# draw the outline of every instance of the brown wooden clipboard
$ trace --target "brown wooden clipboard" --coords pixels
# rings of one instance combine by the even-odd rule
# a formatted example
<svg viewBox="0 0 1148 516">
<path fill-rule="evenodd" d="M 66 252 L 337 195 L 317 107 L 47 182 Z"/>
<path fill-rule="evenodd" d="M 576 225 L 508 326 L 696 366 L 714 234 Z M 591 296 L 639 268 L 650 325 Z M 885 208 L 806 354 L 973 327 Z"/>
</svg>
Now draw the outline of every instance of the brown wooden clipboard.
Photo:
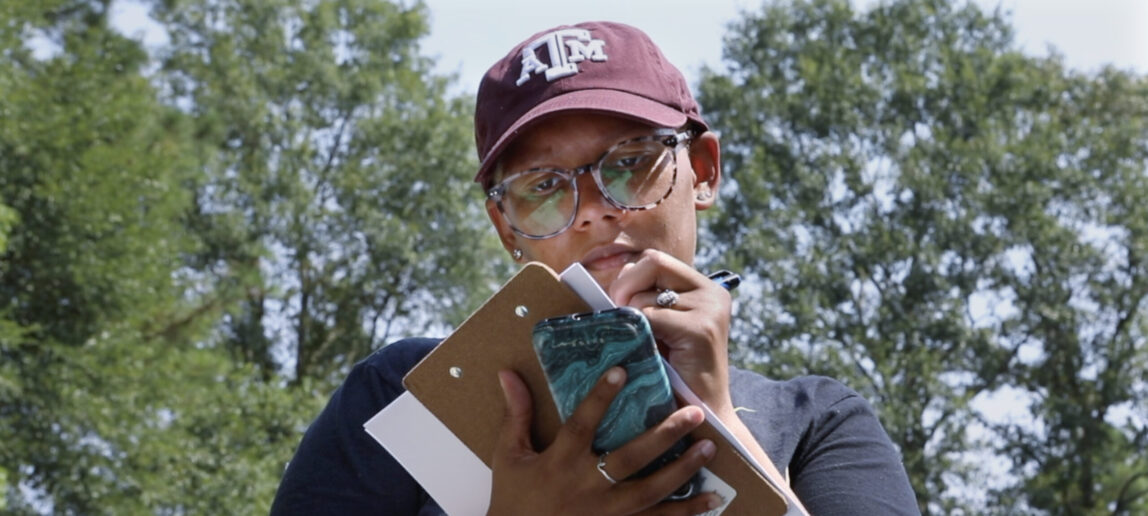
<svg viewBox="0 0 1148 516">
<path fill-rule="evenodd" d="M 523 378 L 533 395 L 535 417 L 532 430 L 535 445 L 541 448 L 551 443 L 561 423 L 542 370 L 533 352 L 531 333 L 535 324 L 545 318 L 587 311 L 589 307 L 580 297 L 562 283 L 552 269 L 537 262 L 526 265 L 480 308 L 408 373 L 403 382 L 407 389 L 489 467 L 506 407 L 496 373 L 503 369 L 513 369 Z M 717 443 L 717 455 L 706 467 L 734 489 L 736 496 L 723 515 L 784 515 L 787 509 L 785 499 L 708 421 L 693 433 L 694 438 L 708 438 Z"/>
</svg>

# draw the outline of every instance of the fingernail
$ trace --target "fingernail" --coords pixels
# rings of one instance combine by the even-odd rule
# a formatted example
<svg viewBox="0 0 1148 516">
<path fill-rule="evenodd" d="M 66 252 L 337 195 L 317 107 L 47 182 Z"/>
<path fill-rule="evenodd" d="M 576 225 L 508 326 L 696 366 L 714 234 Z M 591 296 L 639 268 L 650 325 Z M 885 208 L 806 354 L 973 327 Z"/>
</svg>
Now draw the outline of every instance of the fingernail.
<svg viewBox="0 0 1148 516">
<path fill-rule="evenodd" d="M 699 450 L 704 457 L 708 459 L 713 457 L 716 452 L 716 446 L 712 441 L 708 440 L 703 440 L 700 446 Z"/>
<path fill-rule="evenodd" d="M 721 498 L 715 495 L 711 496 L 707 504 L 707 509 L 712 510 L 718 508 L 722 503 Z"/>
<path fill-rule="evenodd" d="M 508 391 L 507 386 L 506 371 L 499 371 L 497 374 L 499 383 L 503 393 L 505 394 Z"/>
<path fill-rule="evenodd" d="M 614 367 L 616 368 L 612 368 L 607 372 L 606 379 L 608 383 L 616 385 L 622 382 L 624 375 L 623 370 L 620 368 Z"/>
</svg>

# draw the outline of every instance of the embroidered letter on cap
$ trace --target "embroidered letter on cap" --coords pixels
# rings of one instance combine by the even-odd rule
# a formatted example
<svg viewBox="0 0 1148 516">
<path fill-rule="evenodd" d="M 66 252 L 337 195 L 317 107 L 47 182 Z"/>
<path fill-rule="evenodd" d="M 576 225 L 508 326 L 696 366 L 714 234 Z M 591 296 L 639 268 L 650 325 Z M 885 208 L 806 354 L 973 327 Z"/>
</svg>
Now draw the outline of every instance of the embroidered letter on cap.
<svg viewBox="0 0 1148 516">
<path fill-rule="evenodd" d="M 515 84 L 520 86 L 530 80 L 532 74 L 544 73 L 548 82 L 579 73 L 578 64 L 588 59 L 594 62 L 603 62 L 608 59 L 604 51 L 605 41 L 591 38 L 589 31 L 584 29 L 565 29 L 552 32 L 537 39 L 522 50 L 522 71 Z M 544 46 L 548 55 L 549 65 L 540 60 L 536 52 Z"/>
</svg>

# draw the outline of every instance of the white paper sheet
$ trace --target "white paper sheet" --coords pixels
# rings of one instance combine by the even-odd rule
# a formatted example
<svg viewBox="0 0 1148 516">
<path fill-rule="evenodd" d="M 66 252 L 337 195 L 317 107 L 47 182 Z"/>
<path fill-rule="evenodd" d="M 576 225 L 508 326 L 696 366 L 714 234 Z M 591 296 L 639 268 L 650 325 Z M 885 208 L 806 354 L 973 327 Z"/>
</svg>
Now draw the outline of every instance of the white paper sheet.
<svg viewBox="0 0 1148 516">
<path fill-rule="evenodd" d="M 453 516 L 483 516 L 489 505 L 490 488 L 492 480 L 491 471 L 477 456 L 410 393 L 406 391 L 364 424 L 365 430 L 381 444 L 423 487 L 445 512 Z"/>
</svg>

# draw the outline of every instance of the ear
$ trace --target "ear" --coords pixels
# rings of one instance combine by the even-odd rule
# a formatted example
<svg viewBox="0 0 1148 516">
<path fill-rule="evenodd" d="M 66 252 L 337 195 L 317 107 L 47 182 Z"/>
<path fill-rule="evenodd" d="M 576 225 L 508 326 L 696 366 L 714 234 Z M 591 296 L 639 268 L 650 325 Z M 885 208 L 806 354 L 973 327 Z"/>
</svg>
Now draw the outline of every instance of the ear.
<svg viewBox="0 0 1148 516">
<path fill-rule="evenodd" d="M 720 149 L 719 140 L 715 133 L 706 131 L 694 139 L 689 148 L 689 160 L 694 173 L 693 193 L 696 210 L 705 210 L 713 206 L 716 202 L 717 193 L 720 186 L 721 174 Z"/>
<path fill-rule="evenodd" d="M 494 201 L 486 200 L 486 212 L 496 230 L 503 245 L 508 254 L 512 254 L 514 249 L 519 247 L 516 242 L 517 236 L 509 224 L 502 215 Z"/>
</svg>

